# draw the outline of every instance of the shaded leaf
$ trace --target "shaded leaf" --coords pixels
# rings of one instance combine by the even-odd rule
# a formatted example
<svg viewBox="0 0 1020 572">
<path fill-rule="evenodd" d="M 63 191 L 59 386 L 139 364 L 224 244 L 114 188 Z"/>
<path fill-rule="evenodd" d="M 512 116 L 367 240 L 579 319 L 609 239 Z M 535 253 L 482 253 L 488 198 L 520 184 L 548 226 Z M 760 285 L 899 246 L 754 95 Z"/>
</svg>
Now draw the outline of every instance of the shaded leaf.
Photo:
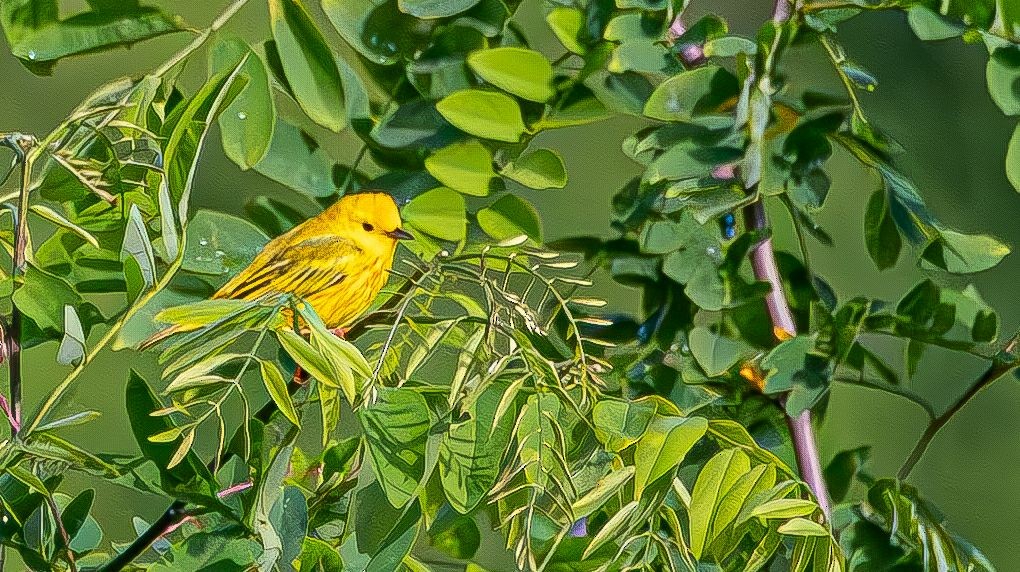
<svg viewBox="0 0 1020 572">
<path fill-rule="evenodd" d="M 346 124 L 342 80 L 333 55 L 325 39 L 300 0 L 268 0 L 274 40 L 289 84 L 299 105 L 313 121 L 334 131 L 340 131 Z"/>
</svg>

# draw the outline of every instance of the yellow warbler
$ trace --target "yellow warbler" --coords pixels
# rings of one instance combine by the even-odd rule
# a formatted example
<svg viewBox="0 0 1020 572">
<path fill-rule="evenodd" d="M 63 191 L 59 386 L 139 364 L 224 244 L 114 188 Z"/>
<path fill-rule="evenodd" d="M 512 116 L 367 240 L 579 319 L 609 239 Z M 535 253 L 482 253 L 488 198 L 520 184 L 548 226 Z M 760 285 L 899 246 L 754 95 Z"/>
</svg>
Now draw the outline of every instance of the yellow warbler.
<svg viewBox="0 0 1020 572">
<path fill-rule="evenodd" d="M 301 297 L 311 305 L 327 326 L 334 329 L 347 327 L 369 307 L 387 280 L 398 240 L 413 238 L 402 227 L 397 205 L 389 195 L 377 192 L 365 192 L 345 196 L 321 213 L 269 242 L 247 267 L 220 288 L 213 297 L 219 299 L 255 300 L 268 295 L 288 293 Z"/>
</svg>

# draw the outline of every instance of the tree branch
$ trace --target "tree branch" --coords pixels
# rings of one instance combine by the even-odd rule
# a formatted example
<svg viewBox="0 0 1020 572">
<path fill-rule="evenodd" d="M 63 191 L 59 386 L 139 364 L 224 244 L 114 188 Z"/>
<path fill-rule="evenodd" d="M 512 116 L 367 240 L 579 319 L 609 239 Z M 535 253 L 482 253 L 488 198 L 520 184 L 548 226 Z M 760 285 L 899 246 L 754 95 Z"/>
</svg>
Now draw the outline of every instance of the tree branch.
<svg viewBox="0 0 1020 572">
<path fill-rule="evenodd" d="M 772 288 L 764 300 L 777 337 L 795 336 L 797 332 L 795 320 L 784 292 L 782 278 L 778 269 L 771 237 L 764 239 L 751 249 L 749 256 L 756 280 L 767 282 Z M 796 416 L 786 416 L 801 478 L 808 484 L 827 520 L 831 518 L 831 508 L 832 504 L 824 478 L 812 424 L 812 414 L 809 409 Z M 745 224 L 749 230 L 764 230 L 769 226 L 764 206 L 760 199 L 744 208 Z M 792 15 L 792 6 L 790 0 L 776 0 L 772 20 L 778 25 L 786 23 Z M 774 64 L 779 35 L 776 42 L 766 68 Z M 770 81 L 768 68 L 759 81 L 766 82 Z M 754 192 L 756 184 L 747 190 Z M 757 141 L 764 134 L 758 133 Z M 756 139 L 752 133 L 752 140 Z"/>
<path fill-rule="evenodd" d="M 796 417 L 787 416 L 787 423 L 790 431 L 800 473 L 803 480 L 808 484 L 827 519 L 831 517 L 831 501 L 824 478 L 817 446 L 812 426 L 812 414 L 810 410 L 806 410 Z M 784 293 L 781 277 L 776 262 L 771 238 L 766 238 L 753 248 L 749 254 L 755 276 L 760 281 L 768 282 L 772 288 L 765 300 L 767 309 L 774 327 L 786 335 L 795 336 L 797 332 L 795 321 Z M 759 200 L 745 208 L 745 221 L 750 230 L 759 230 L 768 227 L 763 204 Z"/>
<path fill-rule="evenodd" d="M 932 420 L 927 427 L 896 475 L 899 480 L 907 480 L 915 466 L 925 453 L 933 440 L 942 428 L 975 397 L 983 390 L 1005 375 L 1014 370 L 1018 365 L 1016 361 L 1005 361 L 996 359 L 980 378 L 955 402 L 942 414 Z M 1015 341 L 1010 343 L 1015 347 Z M 1006 352 L 1012 352 L 1008 348 Z"/>
</svg>

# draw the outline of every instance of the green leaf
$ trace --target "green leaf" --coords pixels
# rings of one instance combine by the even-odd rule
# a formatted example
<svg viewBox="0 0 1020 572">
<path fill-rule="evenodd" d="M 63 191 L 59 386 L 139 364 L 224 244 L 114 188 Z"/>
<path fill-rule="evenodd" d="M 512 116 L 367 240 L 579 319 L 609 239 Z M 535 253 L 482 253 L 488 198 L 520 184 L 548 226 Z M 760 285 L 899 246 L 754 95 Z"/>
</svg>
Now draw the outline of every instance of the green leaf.
<svg viewBox="0 0 1020 572">
<path fill-rule="evenodd" d="M 716 377 L 724 374 L 742 359 L 749 357 L 753 352 L 749 346 L 741 341 L 721 336 L 704 327 L 696 327 L 689 333 L 689 347 L 694 358 L 709 377 Z"/>
<path fill-rule="evenodd" d="M 656 411 L 655 405 L 648 401 L 626 401 L 608 398 L 599 400 L 595 405 L 592 412 L 592 417 L 595 435 L 605 446 L 607 450 L 614 452 L 620 452 L 638 441 L 645 433 Z"/>
<path fill-rule="evenodd" d="M 754 498 L 765 493 L 774 487 L 776 475 L 775 467 L 770 465 L 757 465 L 740 477 L 720 500 L 716 509 L 707 545 L 710 546 L 728 531 L 748 504 L 752 503 Z"/>
<path fill-rule="evenodd" d="M 240 65 L 240 77 L 245 78 L 245 85 L 235 98 L 219 117 L 222 144 L 226 155 L 245 171 L 261 161 L 269 149 L 276 123 L 276 112 L 266 68 L 261 59 L 248 45 L 236 38 L 217 43 L 210 52 L 210 70 L 213 75 L 219 70 L 232 69 Z"/>
<path fill-rule="evenodd" d="M 417 538 L 421 524 L 421 512 L 416 502 L 412 507 L 405 511 L 401 519 L 397 522 L 389 535 L 383 540 L 381 549 L 376 553 L 366 567 L 364 572 L 388 572 L 400 569 L 402 563 L 413 547 Z"/>
<path fill-rule="evenodd" d="M 753 55 L 757 53 L 757 45 L 749 39 L 738 36 L 725 36 L 712 39 L 705 43 L 703 49 L 705 57 L 734 57 L 742 54 Z"/>
<path fill-rule="evenodd" d="M 634 500 L 625 505 L 618 511 L 609 518 L 592 540 L 582 555 L 582 559 L 586 559 L 609 541 L 619 536 L 630 527 L 632 519 L 638 511 L 640 505 L 639 501 Z"/>
<path fill-rule="evenodd" d="M 61 520 L 65 531 L 73 544 L 83 527 L 89 519 L 89 514 L 92 508 L 95 495 L 95 489 L 86 489 L 73 498 L 61 511 Z M 57 535 L 57 547 L 64 547 L 62 535 Z"/>
<path fill-rule="evenodd" d="M 372 405 L 361 410 L 359 416 L 375 472 L 389 502 L 395 507 L 403 507 L 414 497 L 424 476 L 426 447 L 431 420 L 428 404 L 418 392 L 408 388 L 384 388 L 379 389 L 378 400 Z"/>
<path fill-rule="evenodd" d="M 541 53 L 528 49 L 516 47 L 499 47 L 473 52 L 468 56 L 467 62 L 471 69 L 487 82 L 512 94 L 527 100 L 543 103 L 556 95 L 552 85 L 553 69 L 547 59 Z"/>
<path fill-rule="evenodd" d="M 537 484 L 543 488 L 547 487 L 551 473 L 560 483 L 570 479 L 569 468 L 562 466 L 557 459 L 559 452 L 559 445 L 557 435 L 563 433 L 558 423 L 562 407 L 558 398 L 550 393 L 540 393 L 530 396 L 522 409 L 518 419 L 516 435 L 521 465 L 525 467 L 525 475 L 529 482 Z"/>
<path fill-rule="evenodd" d="M 453 93 L 437 103 L 437 109 L 452 125 L 465 132 L 482 138 L 514 143 L 519 141 L 522 135 L 526 130 L 518 103 L 512 98 L 504 94 L 476 89 L 468 89 Z"/>
<path fill-rule="evenodd" d="M 415 36 L 406 32 L 419 22 L 414 18 L 400 11 L 397 3 L 374 0 L 321 0 L 322 9 L 339 34 L 358 52 L 373 63 L 385 66 L 394 64 L 401 60 L 402 56 L 411 56 L 417 47 Z"/>
<path fill-rule="evenodd" d="M 214 120 L 242 86 L 234 84 L 241 71 L 240 65 L 232 70 L 226 70 L 213 76 L 185 103 L 178 104 L 164 122 L 162 136 L 166 137 L 163 160 L 166 184 L 177 210 L 178 219 L 182 224 L 187 221 L 190 199 L 200 154 L 210 127 Z"/>
<path fill-rule="evenodd" d="M 325 39 L 300 0 L 268 0 L 273 34 L 287 80 L 300 106 L 313 121 L 334 131 L 341 131 L 346 123 L 342 82 L 334 57 Z"/>
<path fill-rule="evenodd" d="M 453 16 L 469 9 L 478 4 L 481 0 L 399 0 L 398 3 L 400 10 L 415 17 L 425 19 L 433 19 Z"/>
<path fill-rule="evenodd" d="M 933 41 L 943 40 L 958 37 L 965 31 L 966 27 L 963 23 L 954 21 L 939 14 L 925 6 L 918 5 L 908 9 L 908 21 L 915 34 L 922 40 Z"/>
<path fill-rule="evenodd" d="M 1008 145 L 1006 160 L 1006 173 L 1009 180 L 1017 191 L 1020 191 L 1020 125 L 1018 125 L 1013 134 Z"/>
<path fill-rule="evenodd" d="M 463 195 L 445 187 L 441 187 L 426 192 L 414 198 L 401 209 L 401 217 L 413 234 L 424 233 L 431 236 L 445 240 L 459 242 L 465 239 L 467 230 L 466 205 Z"/>
<path fill-rule="evenodd" d="M 260 570 L 272 570 L 282 555 L 284 548 L 280 532 L 280 507 L 285 491 L 284 483 L 293 459 L 294 443 L 297 433 L 292 431 L 283 437 L 280 446 L 270 451 L 258 488 L 252 515 L 252 527 L 260 539 L 263 549 L 257 560 Z"/>
<path fill-rule="evenodd" d="M 313 537 L 305 537 L 303 541 L 298 559 L 299 570 L 320 571 L 338 570 L 343 570 L 343 561 L 338 551 L 329 544 L 323 541 Z"/>
<path fill-rule="evenodd" d="M 692 121 L 695 116 L 717 111 L 720 105 L 738 94 L 739 86 L 735 77 L 729 71 L 717 66 L 709 65 L 694 70 L 682 72 L 668 79 L 655 89 L 644 106 L 644 114 L 649 117 L 665 121 Z"/>
<path fill-rule="evenodd" d="M 994 101 L 1006 115 L 1020 115 L 1020 84 L 1020 47 L 1010 46 L 994 50 L 989 58 L 986 71 L 987 84 L 989 93 Z"/>
<path fill-rule="evenodd" d="M 657 416 L 653 418 L 647 430 L 638 442 L 634 453 L 635 473 L 635 499 L 640 499 L 644 489 L 664 475 L 676 469 L 690 450 L 706 433 L 708 426 L 707 420 L 699 417 L 688 418 Z"/>
<path fill-rule="evenodd" d="M 494 170 L 492 154 L 485 146 L 476 140 L 470 140 L 462 143 L 456 143 L 437 150 L 425 160 L 425 167 L 437 180 L 448 187 L 465 194 L 475 196 L 487 196 L 491 190 L 500 190 L 500 183 Z"/>
<path fill-rule="evenodd" d="M 965 234 L 950 230 L 943 230 L 940 235 L 926 247 L 922 255 L 924 260 L 951 273 L 958 274 L 966 274 L 980 272 L 994 267 L 1007 255 L 1012 251 L 1008 246 L 994 238 L 986 235 Z"/>
<path fill-rule="evenodd" d="M 610 500 L 620 494 L 623 487 L 635 475 L 635 466 L 627 465 L 621 470 L 614 470 L 597 482 L 595 486 L 572 504 L 572 512 L 575 518 L 582 518 L 592 514 Z"/>
<path fill-rule="evenodd" d="M 556 6 L 546 15 L 546 21 L 558 39 L 568 51 L 578 54 L 584 54 L 586 49 L 581 38 L 582 32 L 585 28 L 585 16 L 583 12 L 576 8 L 565 6 Z"/>
<path fill-rule="evenodd" d="M 902 245 L 901 238 L 888 207 L 885 189 L 879 189 L 874 192 L 868 202 L 865 218 L 865 241 L 869 255 L 879 270 L 885 270 L 894 266 L 899 257 Z"/>
<path fill-rule="evenodd" d="M 110 49 L 182 30 L 182 20 L 153 7 L 140 5 L 137 0 L 103 3 L 91 2 L 91 10 L 75 13 L 63 19 L 58 18 L 61 13 L 59 0 L 5 0 L 0 6 L 0 17 L 12 54 L 34 73 L 47 76 L 57 61 L 65 57 Z"/>
<path fill-rule="evenodd" d="M 837 503 L 842 502 L 849 492 L 854 478 L 860 472 L 870 453 L 870 447 L 864 446 L 852 450 L 842 451 L 834 456 L 824 470 L 824 478 L 832 498 Z"/>
<path fill-rule="evenodd" d="M 453 508 L 466 515 L 489 493 L 502 469 L 500 461 L 509 442 L 511 427 L 504 423 L 493 423 L 496 413 L 507 383 L 497 382 L 488 386 L 468 409 L 466 419 L 452 423 L 448 432 L 443 436 L 439 449 L 439 462 L 440 476 L 446 496 Z"/>
<path fill-rule="evenodd" d="M 515 195 L 507 194 L 490 206 L 477 212 L 478 224 L 487 234 L 498 241 L 506 240 L 524 235 L 536 242 L 542 242 L 542 229 L 541 220 L 535 208 L 527 201 Z"/>
<path fill-rule="evenodd" d="M 442 510 L 428 531 L 432 546 L 455 559 L 466 560 L 471 559 L 476 554 L 481 543 L 481 531 L 472 516 L 460 515 L 454 511 Z M 424 567 L 420 569 L 424 572 L 430 572 L 430 569 Z"/>
<path fill-rule="evenodd" d="M 772 394 L 790 391 L 797 383 L 802 381 L 800 377 L 805 369 L 809 354 L 815 351 L 816 335 L 800 335 L 791 339 L 785 340 L 767 353 L 761 360 L 761 366 L 766 372 L 766 392 Z"/>
<path fill-rule="evenodd" d="M 300 428 L 300 420 L 287 388 L 287 383 L 279 369 L 275 364 L 265 360 L 260 360 L 261 377 L 269 395 L 277 407 L 286 418 L 297 427 Z"/>
<path fill-rule="evenodd" d="M 305 131 L 281 119 L 276 122 L 270 146 L 264 157 L 254 167 L 255 171 L 279 183 L 308 197 L 317 198 L 334 196 L 340 190 L 331 175 L 334 162 Z"/>
<path fill-rule="evenodd" d="M 195 453 L 186 451 L 175 465 L 170 463 L 181 449 L 172 443 L 153 443 L 148 437 L 177 428 L 169 416 L 154 417 L 149 414 L 163 407 L 146 381 L 132 370 L 126 388 L 126 401 L 128 416 L 135 439 L 145 458 L 152 459 L 160 469 L 160 485 L 168 494 L 190 499 L 197 499 L 205 503 L 219 504 L 215 497 L 217 489 L 210 471 Z"/>
<path fill-rule="evenodd" d="M 220 212 L 200 209 L 187 227 L 187 237 L 182 268 L 188 272 L 218 277 L 222 279 L 235 274 L 246 267 L 269 240 L 263 232 L 246 220 Z"/>
<path fill-rule="evenodd" d="M 719 502 L 741 476 L 750 470 L 750 462 L 748 456 L 742 451 L 734 449 L 726 449 L 713 456 L 706 464 L 699 475 L 692 492 L 690 514 L 701 515 L 690 522 L 691 550 L 696 558 L 700 558 L 705 552 L 711 539 L 709 535 Z"/>
<path fill-rule="evenodd" d="M 146 290 L 154 286 L 156 280 L 155 261 L 152 246 L 147 233 L 146 227 L 137 204 L 132 204 L 121 250 L 121 259 L 128 257 L 132 258 L 137 264 L 144 282 L 144 289 Z M 139 292 L 133 292 L 132 300 L 136 298 Z"/>
<path fill-rule="evenodd" d="M 793 518 L 779 527 L 778 532 L 785 535 L 807 537 L 825 537 L 829 536 L 828 530 L 822 525 L 804 518 Z"/>
<path fill-rule="evenodd" d="M 818 510 L 818 506 L 814 501 L 794 498 L 785 498 L 769 501 L 755 507 L 751 512 L 751 516 L 765 520 L 770 519 L 785 519 L 808 516 Z"/>
<path fill-rule="evenodd" d="M 528 187 L 535 189 L 564 188 L 567 183 L 567 172 L 562 158 L 555 150 L 541 148 L 524 154 L 517 159 L 507 164 L 502 170 L 502 174 Z"/>
<path fill-rule="evenodd" d="M 312 347 L 324 357 L 334 373 L 333 379 L 319 380 L 325 383 L 338 383 L 350 403 L 354 405 L 358 393 L 362 388 L 365 381 L 372 377 L 373 369 L 357 346 L 332 333 L 315 313 L 310 305 L 300 302 L 297 307 L 301 315 L 310 329 L 309 341 Z"/>
<path fill-rule="evenodd" d="M 57 351 L 57 362 L 63 365 L 78 365 L 84 360 L 86 352 L 86 341 L 80 320 L 74 307 L 70 305 L 64 305 L 64 334 Z"/>
<path fill-rule="evenodd" d="M 101 248 L 97 238 L 87 230 L 72 222 L 56 211 L 42 204 L 33 204 L 29 208 L 31 212 L 52 223 L 58 226 L 66 229 L 77 235 L 96 248 Z"/>
<path fill-rule="evenodd" d="M 174 545 L 164 558 L 148 569 L 153 572 L 187 572 L 204 571 L 241 572 L 250 569 L 262 551 L 262 546 L 256 541 L 246 537 L 239 528 L 227 528 L 208 531 L 200 531 L 186 537 L 181 543 Z"/>
</svg>

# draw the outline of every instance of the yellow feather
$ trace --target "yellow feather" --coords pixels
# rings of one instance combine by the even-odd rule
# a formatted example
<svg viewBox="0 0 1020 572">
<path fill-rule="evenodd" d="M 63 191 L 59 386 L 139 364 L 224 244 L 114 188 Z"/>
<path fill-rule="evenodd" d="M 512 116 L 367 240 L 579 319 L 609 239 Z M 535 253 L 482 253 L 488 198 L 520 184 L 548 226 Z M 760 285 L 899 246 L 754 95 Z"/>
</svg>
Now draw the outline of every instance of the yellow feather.
<svg viewBox="0 0 1020 572">
<path fill-rule="evenodd" d="M 248 300 L 288 293 L 303 297 L 330 328 L 348 327 L 367 309 L 385 284 L 398 240 L 409 237 L 402 229 L 397 206 L 389 195 L 374 192 L 346 195 L 322 213 L 269 242 L 248 266 L 216 292 L 213 298 L 234 298 Z"/>
</svg>

